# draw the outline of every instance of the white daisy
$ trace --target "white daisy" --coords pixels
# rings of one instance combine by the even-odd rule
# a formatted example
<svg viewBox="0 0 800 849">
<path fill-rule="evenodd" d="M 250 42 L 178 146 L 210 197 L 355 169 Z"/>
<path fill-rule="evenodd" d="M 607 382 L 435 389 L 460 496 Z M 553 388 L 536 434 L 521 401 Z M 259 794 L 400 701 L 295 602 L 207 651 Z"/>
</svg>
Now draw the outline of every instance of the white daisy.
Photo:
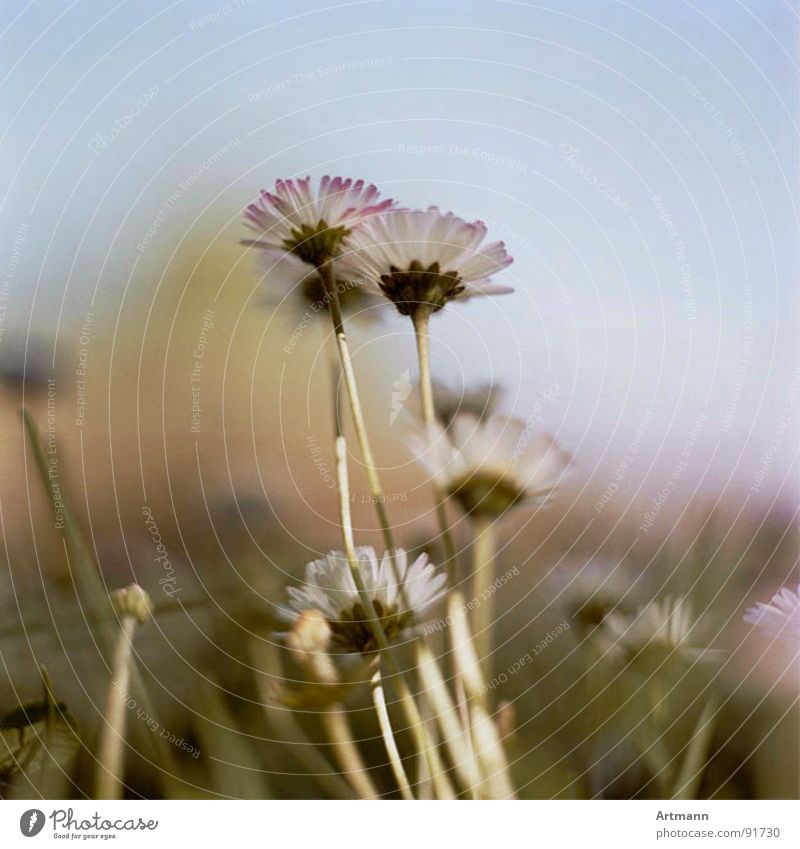
<svg viewBox="0 0 800 849">
<path fill-rule="evenodd" d="M 689 658 L 708 660 L 720 659 L 723 655 L 722 651 L 695 648 L 690 645 L 690 635 L 696 624 L 690 603 L 684 596 L 668 596 L 662 599 L 655 599 L 640 607 L 635 614 L 629 615 L 615 610 L 603 618 L 602 629 L 611 642 L 612 657 L 621 651 L 630 656 L 634 656 L 648 649 L 657 648 L 678 652 Z"/>
<path fill-rule="evenodd" d="M 373 185 L 366 185 L 364 181 L 326 176 L 322 178 L 316 191 L 312 187 L 311 177 L 297 179 L 277 180 L 273 192 L 262 190 L 259 199 L 248 206 L 245 212 L 245 224 L 257 233 L 257 237 L 242 243 L 259 248 L 278 259 L 289 253 L 295 262 L 302 262 L 318 267 L 338 255 L 342 239 L 365 217 L 388 210 L 394 202 L 390 198 L 379 202 L 379 190 Z"/>
<path fill-rule="evenodd" d="M 463 413 L 455 416 L 447 432 L 439 425 L 413 435 L 409 443 L 421 463 L 428 469 L 440 489 L 456 500 L 468 514 L 498 516 L 517 503 L 543 505 L 556 489 L 571 459 L 548 435 L 538 434 L 530 438 L 527 422 L 498 414 L 482 420 L 472 414 Z"/>
<path fill-rule="evenodd" d="M 503 294 L 513 291 L 510 287 L 492 284 L 489 276 L 502 270 L 512 262 L 501 241 L 480 247 L 488 230 L 481 221 L 468 222 L 450 212 L 442 213 L 436 206 L 425 210 L 391 210 L 366 220 L 343 240 L 343 251 L 340 266 L 387 296 L 403 315 L 413 315 L 421 304 L 433 312 L 439 311 L 450 300 L 481 295 Z"/>
<path fill-rule="evenodd" d="M 566 614 L 570 616 L 582 634 L 588 634 L 602 625 L 605 617 L 626 603 L 630 606 L 635 606 L 635 600 L 640 597 L 641 590 L 637 585 L 637 575 L 625 566 L 624 561 L 616 563 L 597 557 L 589 560 L 564 560 L 547 577 L 548 594 L 551 599 L 563 606 Z"/>
<path fill-rule="evenodd" d="M 395 641 L 412 635 L 427 612 L 443 596 L 446 580 L 444 573 L 438 573 L 424 553 L 409 565 L 406 551 L 399 548 L 390 553 L 386 551 L 380 561 L 372 547 L 361 547 L 356 550 L 361 576 L 388 638 Z M 308 610 L 318 610 L 331 628 L 331 649 L 348 653 L 367 653 L 375 651 L 377 647 L 368 617 L 363 607 L 345 553 L 331 550 L 324 558 L 310 562 L 306 567 L 305 583 L 301 588 L 288 588 L 289 606 L 279 608 L 280 617 L 288 621 L 294 621 Z"/>
<path fill-rule="evenodd" d="M 669 596 L 663 599 L 656 599 L 639 608 L 635 615 L 629 616 L 616 611 L 607 615 L 603 622 L 604 627 L 615 636 L 618 641 L 628 647 L 640 649 L 652 645 L 659 645 L 671 648 L 679 648 L 684 645 L 694 624 L 689 605 L 684 596 Z"/>
<path fill-rule="evenodd" d="M 793 642 L 800 643 L 800 583 L 794 592 L 786 586 L 773 596 L 770 603 L 761 602 L 748 609 L 744 617 L 744 621 L 749 624 L 755 625 L 768 635 L 772 637 L 781 637 Z"/>
</svg>

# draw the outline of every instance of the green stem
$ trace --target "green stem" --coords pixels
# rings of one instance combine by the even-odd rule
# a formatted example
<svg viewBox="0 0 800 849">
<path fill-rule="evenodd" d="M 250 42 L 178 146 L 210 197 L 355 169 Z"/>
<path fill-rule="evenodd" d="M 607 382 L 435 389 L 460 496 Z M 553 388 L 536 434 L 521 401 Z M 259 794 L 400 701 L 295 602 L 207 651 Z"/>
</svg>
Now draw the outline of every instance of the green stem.
<svg viewBox="0 0 800 849">
<path fill-rule="evenodd" d="M 333 347 L 328 345 L 329 353 L 330 383 L 330 391 L 332 400 L 333 422 L 335 435 L 338 436 L 342 434 L 343 424 L 343 413 L 340 386 L 342 375 L 341 365 L 337 348 L 334 343 Z"/>
<path fill-rule="evenodd" d="M 413 800 L 414 798 L 395 739 L 387 709 L 383 688 L 380 667 L 379 665 L 371 680 L 371 686 L 373 698 L 373 702 L 389 759 L 390 764 L 402 796 L 407 800 Z"/>
<path fill-rule="evenodd" d="M 422 753 L 426 760 L 431 781 L 438 799 L 455 799 L 455 793 L 437 749 L 429 736 L 426 726 L 410 690 L 402 677 L 394 660 L 391 656 L 385 653 L 387 666 L 395 678 L 399 701 L 410 727 L 418 751 Z"/>
<path fill-rule="evenodd" d="M 96 624 L 93 633 L 97 640 L 104 658 L 108 659 L 114 648 L 116 632 L 112 617 L 113 609 L 109 601 L 108 588 L 81 532 L 62 483 L 60 492 L 64 537 L 68 558 L 69 573 L 81 595 L 78 599 L 82 602 L 81 611 L 86 618 L 91 617 Z M 53 494 L 50 485 L 50 473 L 51 467 L 46 455 L 41 435 L 29 411 L 23 407 L 22 412 L 23 423 L 46 496 L 54 511 Z"/>
<path fill-rule="evenodd" d="M 346 444 L 343 436 L 338 436 L 335 444 L 337 477 L 339 488 L 339 505 L 345 555 L 362 604 L 365 610 L 382 657 L 395 681 L 400 701 L 419 751 L 423 752 L 428 761 L 429 768 L 434 785 L 440 798 L 452 798 L 453 794 L 437 751 L 431 743 L 418 708 L 403 675 L 394 659 L 391 647 L 371 597 L 364 584 L 360 571 L 354 544 L 349 502 L 349 489 L 346 458 Z"/>
<path fill-rule="evenodd" d="M 496 544 L 493 518 L 474 518 L 473 571 L 473 597 L 476 603 L 473 614 L 474 643 L 484 676 L 487 681 L 491 680 L 492 672 L 493 633 L 495 614 L 493 582 L 495 577 L 494 561 Z"/>
<path fill-rule="evenodd" d="M 451 623 L 450 636 L 456 673 L 464 689 L 470 720 L 470 728 L 475 754 L 482 777 L 480 796 L 486 799 L 509 799 L 515 796 L 508 764 L 497 729 L 487 710 L 482 674 L 466 615 L 467 607 L 460 592 L 454 591 L 448 597 L 448 619 Z"/>
<path fill-rule="evenodd" d="M 442 732 L 443 738 L 458 777 L 472 798 L 478 798 L 478 790 L 481 780 L 468 732 L 465 729 L 444 679 L 440 668 L 427 646 L 419 643 L 417 647 L 417 666 L 424 692 L 430 703 Z"/>
<path fill-rule="evenodd" d="M 354 541 L 349 500 L 349 486 L 346 457 L 346 440 L 340 433 L 335 440 L 335 457 L 339 495 L 339 509 L 345 555 L 358 592 L 372 625 L 376 641 L 381 651 L 389 649 L 389 642 L 374 606 L 373 600 L 367 591 L 360 572 Z"/>
<path fill-rule="evenodd" d="M 417 307 L 412 316 L 420 371 L 420 391 L 424 421 L 427 427 L 431 427 L 435 422 L 435 412 L 430 365 L 430 349 L 429 336 L 430 310 L 421 305 Z"/>
<path fill-rule="evenodd" d="M 358 796 L 364 799 L 378 799 L 378 793 L 367 771 L 360 753 L 353 739 L 348 721 L 340 705 L 335 704 L 323 712 L 322 721 L 332 745 L 336 758 L 346 779 Z"/>
<path fill-rule="evenodd" d="M 412 315 L 418 356 L 420 376 L 420 393 L 425 426 L 430 434 L 434 429 L 436 420 L 430 364 L 429 325 L 431 313 L 430 308 L 424 305 L 419 305 Z M 451 586 L 455 586 L 456 553 L 447 518 L 445 503 L 445 496 L 434 481 L 433 486 L 437 517 L 446 557 L 445 566 L 448 572 Z"/>
<path fill-rule="evenodd" d="M 405 584 L 398 570 L 394 539 L 384 506 L 385 498 L 382 491 L 375 462 L 370 448 L 358 393 L 357 385 L 346 338 L 338 295 L 332 275 L 330 262 L 319 269 L 320 277 L 329 299 L 329 306 L 332 318 L 337 351 L 332 358 L 332 394 L 334 413 L 334 430 L 336 438 L 343 437 L 343 416 L 341 406 L 341 396 L 338 390 L 339 383 L 343 377 L 350 403 L 357 436 L 369 478 L 371 491 L 386 548 L 389 553 L 392 569 L 403 603 L 411 610 Z"/>
<path fill-rule="evenodd" d="M 114 651 L 112 663 L 112 675 L 108 691 L 106 708 L 98 757 L 98 769 L 96 787 L 96 799 L 118 800 L 122 798 L 123 756 L 123 748 L 125 744 L 126 706 L 130 689 L 132 657 L 132 642 L 137 622 L 134 616 L 123 616 L 121 623 L 121 628 Z"/>
<path fill-rule="evenodd" d="M 320 783 L 328 795 L 337 799 L 353 799 L 353 791 L 336 770 L 332 772 L 330 762 L 324 757 L 299 724 L 295 712 L 286 706 L 282 680 L 274 671 L 280 668 L 280 659 L 271 634 L 257 634 L 250 644 L 253 667 L 256 672 L 256 684 L 266 719 L 276 738 L 284 743 L 307 771 L 307 777 Z"/>
<path fill-rule="evenodd" d="M 84 619 L 93 625 L 92 632 L 99 645 L 99 649 L 105 663 L 109 662 L 114 650 L 116 635 L 115 621 L 112 617 L 113 607 L 109 602 L 108 588 L 100 569 L 90 552 L 89 547 L 73 514 L 63 481 L 60 492 L 68 568 L 79 595 L 80 610 Z M 152 749 L 152 757 L 159 767 L 161 778 L 165 785 L 164 790 L 168 795 L 180 792 L 172 748 L 160 735 L 146 735 L 147 745 Z M 29 411 L 23 407 L 22 416 L 25 429 L 48 501 L 52 504 L 52 492 L 50 488 L 48 462 L 41 436 Z M 138 669 L 134 668 L 131 672 L 134 695 L 151 717 L 155 711 Z M 86 605 L 80 599 L 85 595 Z"/>
<path fill-rule="evenodd" d="M 391 528 L 385 508 L 385 498 L 369 440 L 348 343 L 345 331 L 342 313 L 332 269 L 332 264 L 328 262 L 321 265 L 318 270 L 326 293 L 344 380 L 346 388 L 357 439 L 365 468 L 378 520 L 387 550 L 395 549 L 395 545 Z"/>
<path fill-rule="evenodd" d="M 717 704 L 713 698 L 706 703 L 695 727 L 680 769 L 674 784 L 672 799 L 689 800 L 696 799 L 702 777 L 707 761 L 709 748 L 712 742 Z"/>
<path fill-rule="evenodd" d="M 426 757 L 434 786 L 440 798 L 453 798 L 452 789 L 436 749 L 431 743 L 419 711 L 406 682 L 395 661 L 390 646 L 371 597 L 366 590 L 360 572 L 354 545 L 350 508 L 345 439 L 338 426 L 335 445 L 340 514 L 345 553 L 357 590 L 382 656 L 395 679 L 399 698 L 418 748 Z M 341 309 L 330 262 L 319 267 L 319 274 L 329 300 L 328 304 L 358 442 L 367 472 L 379 522 L 387 549 L 393 552 L 395 544 L 384 506 L 384 498 L 375 462 L 370 447 L 342 316 Z M 395 561 L 392 556 L 392 564 L 401 594 L 405 598 L 405 588 L 398 573 Z"/>
</svg>

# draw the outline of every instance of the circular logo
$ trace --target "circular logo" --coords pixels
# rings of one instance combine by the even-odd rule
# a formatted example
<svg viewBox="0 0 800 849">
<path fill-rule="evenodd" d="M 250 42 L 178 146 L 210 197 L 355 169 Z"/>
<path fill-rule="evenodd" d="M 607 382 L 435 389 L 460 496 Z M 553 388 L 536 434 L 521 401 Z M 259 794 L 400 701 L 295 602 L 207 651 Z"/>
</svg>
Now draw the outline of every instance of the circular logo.
<svg viewBox="0 0 800 849">
<path fill-rule="evenodd" d="M 38 835 L 43 828 L 45 823 L 45 815 L 40 809 L 31 809 L 24 812 L 20 818 L 20 829 L 22 834 L 28 837 L 32 837 Z"/>
</svg>

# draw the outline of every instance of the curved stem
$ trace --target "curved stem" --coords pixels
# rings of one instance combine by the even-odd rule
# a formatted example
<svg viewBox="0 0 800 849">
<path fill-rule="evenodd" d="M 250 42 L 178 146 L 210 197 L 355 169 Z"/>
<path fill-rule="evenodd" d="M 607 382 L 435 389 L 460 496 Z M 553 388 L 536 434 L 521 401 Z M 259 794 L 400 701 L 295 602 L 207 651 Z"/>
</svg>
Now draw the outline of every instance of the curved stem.
<svg viewBox="0 0 800 849">
<path fill-rule="evenodd" d="M 339 429 L 335 441 L 336 466 L 339 495 L 339 507 L 345 553 L 354 582 L 381 654 L 396 681 L 399 698 L 419 751 L 425 755 L 434 786 L 440 798 L 453 798 L 453 792 L 436 749 L 431 743 L 418 708 L 402 673 L 394 660 L 390 645 L 371 597 L 367 591 L 360 573 L 353 537 L 347 467 L 346 442 Z M 319 274 L 326 292 L 343 373 L 356 432 L 387 549 L 395 549 L 393 537 L 383 503 L 384 499 L 373 455 L 370 448 L 342 316 L 331 265 L 327 263 L 319 267 Z M 391 560 L 401 595 L 406 593 L 398 572 L 393 556 Z"/>
<path fill-rule="evenodd" d="M 480 794 L 482 798 L 495 799 L 512 799 L 515 795 L 507 760 L 498 731 L 486 707 L 485 689 L 478 659 L 466 615 L 467 607 L 460 592 L 454 591 L 448 597 L 448 612 L 451 623 L 450 635 L 456 672 L 465 692 L 470 720 L 470 729 L 475 753 L 482 776 Z"/>
<path fill-rule="evenodd" d="M 407 800 L 413 800 L 414 798 L 395 740 L 387 708 L 383 689 L 381 672 L 379 665 L 371 680 L 371 686 L 374 705 L 392 770 L 403 798 Z"/>
<path fill-rule="evenodd" d="M 443 738 L 456 772 L 471 798 L 478 798 L 478 790 L 481 780 L 471 743 L 446 684 L 439 666 L 428 648 L 423 644 L 417 644 L 417 666 L 424 691 L 430 702 L 442 732 Z"/>
<path fill-rule="evenodd" d="M 322 721 L 332 745 L 342 773 L 359 797 L 365 799 L 377 799 L 379 795 L 367 771 L 360 753 L 353 739 L 348 721 L 340 705 L 336 704 L 322 713 Z"/>
<path fill-rule="evenodd" d="M 256 673 L 256 686 L 267 722 L 272 728 L 276 738 L 291 748 L 293 754 L 307 771 L 307 775 L 319 783 L 333 799 L 353 799 L 352 788 L 337 771 L 331 771 L 330 761 L 322 755 L 317 747 L 308 737 L 298 721 L 296 713 L 287 707 L 281 678 L 274 673 L 280 664 L 280 658 L 270 636 L 262 635 L 251 641 L 250 645 L 253 667 Z"/>
<path fill-rule="evenodd" d="M 372 599 L 364 584 L 360 571 L 354 544 L 349 502 L 349 490 L 346 457 L 346 444 L 343 436 L 338 436 L 336 440 L 336 465 L 339 488 L 339 505 L 345 553 L 351 574 L 383 659 L 396 682 L 399 700 L 405 714 L 419 751 L 426 757 L 434 786 L 440 798 L 453 798 L 453 793 L 437 751 L 431 742 L 419 711 L 403 674 L 395 661 L 391 647 Z"/>
<path fill-rule="evenodd" d="M 395 543 L 384 504 L 385 499 L 378 476 L 377 468 L 369 444 L 348 344 L 345 333 L 341 309 L 330 263 L 319 268 L 320 279 L 328 297 L 338 355 L 333 358 L 335 363 L 332 367 L 334 414 L 334 425 L 336 438 L 343 437 L 342 423 L 343 419 L 338 388 L 340 380 L 344 378 L 357 436 L 368 475 L 372 497 L 382 532 L 386 549 L 389 553 L 392 570 L 402 599 L 407 608 L 411 609 L 408 599 L 406 586 L 399 572 L 395 555 Z M 343 469 L 346 475 L 346 464 Z"/>
<path fill-rule="evenodd" d="M 134 616 L 123 616 L 121 623 L 121 628 L 114 650 L 112 662 L 112 675 L 107 696 L 107 702 L 98 756 L 98 770 L 96 784 L 96 799 L 118 800 L 122 798 L 123 756 L 123 748 L 125 744 L 126 704 L 129 697 L 132 657 L 132 643 L 137 621 Z"/>
<path fill-rule="evenodd" d="M 327 263 L 319 267 L 319 274 L 326 293 L 344 380 L 350 405 L 352 417 L 376 512 L 386 548 L 390 550 L 395 548 L 393 536 L 385 507 L 385 498 L 374 458 L 370 445 L 345 329 L 331 263 Z"/>
<path fill-rule="evenodd" d="M 424 423 L 430 433 L 433 429 L 436 421 L 430 365 L 429 347 L 429 326 L 431 311 L 424 305 L 419 305 L 412 315 L 418 356 L 420 376 L 420 392 Z M 433 487 L 436 504 L 436 511 L 446 558 L 445 565 L 447 569 L 451 586 L 454 586 L 454 574 L 456 566 L 456 553 L 446 514 L 445 496 L 434 482 Z"/>
<path fill-rule="evenodd" d="M 673 788 L 671 799 L 690 800 L 698 798 L 698 793 L 703 773 L 708 761 L 708 753 L 713 737 L 715 716 L 717 708 L 716 701 L 712 697 L 705 705 L 695 727 Z"/>
<path fill-rule="evenodd" d="M 404 711 L 418 750 L 422 753 L 427 762 L 428 770 L 437 798 L 442 799 L 452 799 L 456 797 L 451 783 L 436 747 L 432 741 L 418 707 L 406 683 L 393 660 L 387 653 L 387 665 L 393 673 L 397 683 L 398 699 Z"/>
</svg>

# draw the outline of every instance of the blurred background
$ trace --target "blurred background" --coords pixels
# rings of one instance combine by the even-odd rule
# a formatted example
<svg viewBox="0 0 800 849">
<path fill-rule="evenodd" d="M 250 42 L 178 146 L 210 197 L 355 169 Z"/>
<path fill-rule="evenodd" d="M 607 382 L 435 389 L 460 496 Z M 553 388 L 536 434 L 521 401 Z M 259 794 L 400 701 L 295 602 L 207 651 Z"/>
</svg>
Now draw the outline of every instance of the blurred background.
<svg viewBox="0 0 800 849">
<path fill-rule="evenodd" d="M 550 431 L 575 458 L 570 478 L 551 506 L 504 519 L 499 569 L 518 566 L 521 574 L 500 591 L 496 668 L 506 668 L 598 589 L 628 609 L 667 593 L 688 594 L 706 645 L 725 650 L 725 662 L 711 673 L 720 709 L 701 795 L 741 798 L 798 796 L 798 666 L 741 620 L 746 607 L 797 581 L 799 358 L 797 335 L 797 3 L 557 0 L 543 5 L 505 0 L 471 3 L 374 0 L 336 4 L 254 0 L 117 3 L 4 1 L 0 59 L 2 277 L 0 281 L 0 518 L 3 540 L 0 580 L 0 713 L 39 696 L 41 663 L 92 742 L 108 680 L 56 518 L 25 441 L 19 409 L 27 405 L 53 454 L 58 491 L 72 509 L 109 589 L 137 581 L 150 591 L 159 611 L 136 645 L 160 725 L 200 748 L 198 760 L 176 748 L 179 788 L 168 787 L 150 752 L 152 732 L 132 720 L 129 794 L 328 796 L 343 792 L 302 742 L 288 743 L 282 716 L 264 723 L 257 681 L 291 678 L 271 633 L 274 605 L 310 559 L 339 544 L 332 462 L 325 316 L 304 325 L 302 299 L 273 283 L 279 297 L 265 306 L 263 268 L 240 243 L 242 209 L 278 177 L 332 174 L 366 178 L 405 206 L 440 206 L 483 221 L 516 259 L 502 277 L 515 294 L 452 306 L 432 322 L 434 373 L 458 393 L 487 382 L 499 387 L 499 407 Z M 523 797 L 655 795 L 660 791 L 627 733 L 629 718 L 612 699 L 586 711 L 575 708 L 591 689 L 577 627 L 500 689 L 508 705 L 513 766 Z M 435 534 L 430 497 L 405 445 L 415 392 L 392 418 L 394 381 L 418 377 L 411 323 L 381 305 L 351 329 L 355 360 L 398 539 L 408 548 L 426 547 Z M 677 735 L 691 725 L 709 681 L 683 672 L 671 679 Z M 380 545 L 365 479 L 354 470 L 354 510 L 359 543 Z M 381 750 L 357 692 L 349 704 L 367 747 Z M 71 775 L 75 795 L 90 792 L 91 755 L 84 751 Z M 254 633 L 271 652 L 261 668 L 249 648 Z M 470 544 L 463 519 L 452 513 L 459 546 Z M 312 709 L 299 731 L 314 740 Z"/>
</svg>

